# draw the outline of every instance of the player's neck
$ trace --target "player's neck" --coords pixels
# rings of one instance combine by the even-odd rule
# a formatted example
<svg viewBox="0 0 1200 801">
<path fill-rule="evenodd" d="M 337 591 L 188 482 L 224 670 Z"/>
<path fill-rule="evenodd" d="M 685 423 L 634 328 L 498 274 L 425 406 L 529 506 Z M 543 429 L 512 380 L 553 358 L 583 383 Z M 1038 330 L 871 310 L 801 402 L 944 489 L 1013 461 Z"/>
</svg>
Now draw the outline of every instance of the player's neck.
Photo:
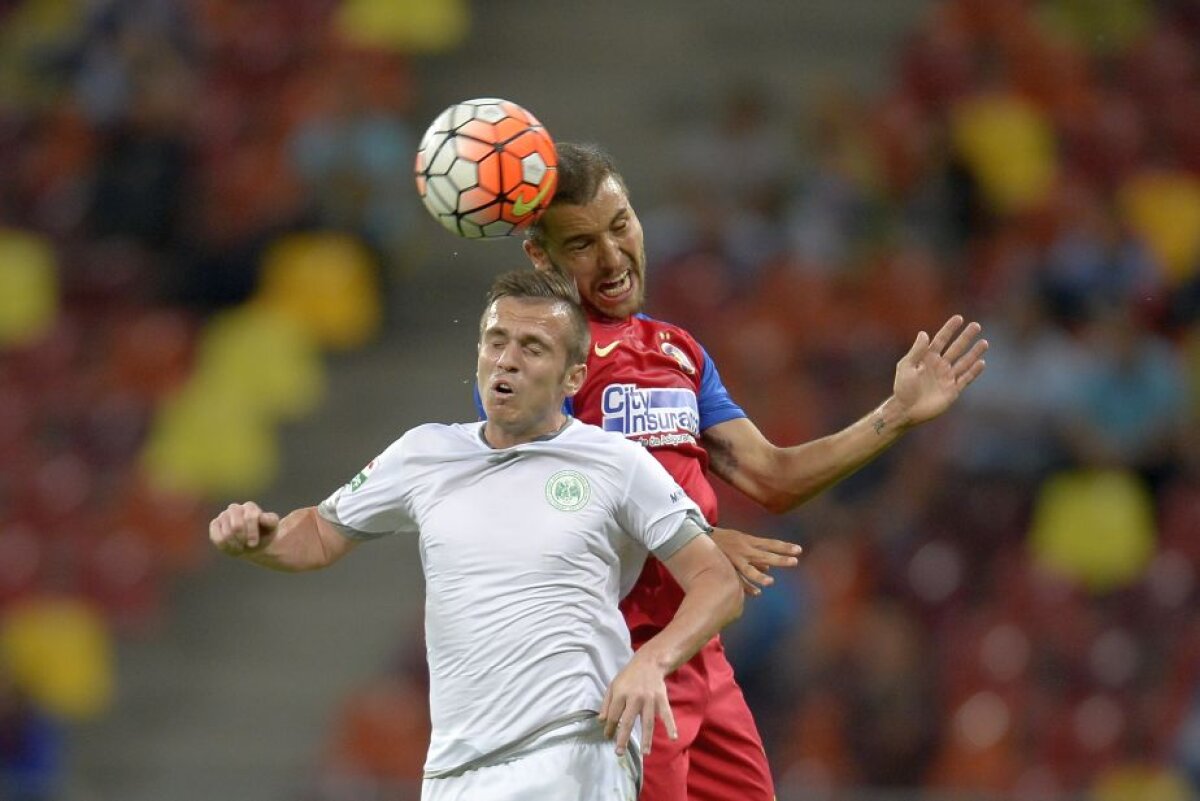
<svg viewBox="0 0 1200 801">
<path fill-rule="evenodd" d="M 571 419 L 568 415 L 559 412 L 551 418 L 536 425 L 518 428 L 505 426 L 490 420 L 485 423 L 482 432 L 483 439 L 492 449 L 505 449 L 528 443 L 552 438 L 565 429 Z"/>
</svg>

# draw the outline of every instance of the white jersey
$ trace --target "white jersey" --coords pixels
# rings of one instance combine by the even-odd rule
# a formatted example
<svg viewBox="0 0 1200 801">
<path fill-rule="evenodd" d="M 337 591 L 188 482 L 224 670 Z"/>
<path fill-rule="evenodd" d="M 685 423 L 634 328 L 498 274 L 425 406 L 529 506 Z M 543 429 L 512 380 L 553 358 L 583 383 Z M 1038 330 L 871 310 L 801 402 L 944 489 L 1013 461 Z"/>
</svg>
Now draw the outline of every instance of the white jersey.
<svg viewBox="0 0 1200 801">
<path fill-rule="evenodd" d="M 527 745 L 558 726 L 576 724 L 598 712 L 607 687 L 632 656 L 629 634 L 617 604 L 637 579 L 649 549 L 665 560 L 707 526 L 695 505 L 656 460 L 638 445 L 572 419 L 558 435 L 505 449 L 492 449 L 482 438 L 483 423 L 420 426 L 405 433 L 350 482 L 321 503 L 320 513 L 349 538 L 370 539 L 393 533 L 417 534 L 426 582 L 425 630 L 430 672 L 431 743 L 426 763 L 426 776 L 438 776 Z"/>
</svg>

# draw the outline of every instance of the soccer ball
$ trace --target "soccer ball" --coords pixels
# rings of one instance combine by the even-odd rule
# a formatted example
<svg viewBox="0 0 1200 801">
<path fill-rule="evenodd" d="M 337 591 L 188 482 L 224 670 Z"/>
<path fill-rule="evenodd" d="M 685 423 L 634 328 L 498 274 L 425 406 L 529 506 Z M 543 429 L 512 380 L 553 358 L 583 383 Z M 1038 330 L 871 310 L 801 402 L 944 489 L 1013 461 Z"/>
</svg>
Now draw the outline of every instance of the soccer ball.
<svg viewBox="0 0 1200 801">
<path fill-rule="evenodd" d="M 551 201 L 556 184 L 557 158 L 553 141 L 536 117 L 514 102 L 496 98 L 481 98 L 453 104 L 437 116 L 422 138 L 415 160 L 416 186 L 426 208 L 447 230 L 467 238 L 498 238 L 518 233 L 534 221 Z"/>
</svg>

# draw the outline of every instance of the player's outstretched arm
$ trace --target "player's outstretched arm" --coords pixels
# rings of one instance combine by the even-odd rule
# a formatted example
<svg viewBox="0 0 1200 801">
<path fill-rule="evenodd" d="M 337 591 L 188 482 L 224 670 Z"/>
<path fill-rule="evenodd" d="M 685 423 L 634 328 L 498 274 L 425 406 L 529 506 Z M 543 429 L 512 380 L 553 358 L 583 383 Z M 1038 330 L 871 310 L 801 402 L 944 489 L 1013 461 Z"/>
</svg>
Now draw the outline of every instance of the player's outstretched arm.
<svg viewBox="0 0 1200 801">
<path fill-rule="evenodd" d="M 639 649 L 629 663 L 617 676 L 607 690 L 600 713 L 607 737 L 616 737 L 616 753 L 624 754 L 635 720 L 642 719 L 642 751 L 649 754 L 656 718 L 662 720 L 671 739 L 678 737 L 669 703 L 664 679 L 692 656 L 722 628 L 741 614 L 743 597 L 738 577 L 732 566 L 708 536 L 697 536 L 663 563 L 685 592 L 685 596 L 671 623 Z"/>
<path fill-rule="evenodd" d="M 979 338 L 981 327 L 973 322 L 965 326 L 962 316 L 954 315 L 932 338 L 920 331 L 909 352 L 897 364 L 892 395 L 868 415 L 835 434 L 792 447 L 779 447 L 770 442 L 750 420 L 744 418 L 727 421 L 707 429 L 703 435 L 713 471 L 740 491 L 774 512 L 787 511 L 829 487 L 881 454 L 905 432 L 944 413 L 983 371 L 987 341 Z"/>
<path fill-rule="evenodd" d="M 254 501 L 230 505 L 209 523 L 209 540 L 223 553 L 244 559 L 264 567 L 287 572 L 299 572 L 328 566 L 342 557 L 356 545 L 355 541 L 341 535 L 310 506 L 296 510 L 281 519 L 277 513 L 263 511 Z"/>
<path fill-rule="evenodd" d="M 744 593 L 749 596 L 760 596 L 763 588 L 774 584 L 774 578 L 768 574 L 771 567 L 795 567 L 802 550 L 801 546 L 781 540 L 757 537 L 736 530 L 719 528 L 712 531 L 712 539 L 739 574 Z"/>
</svg>

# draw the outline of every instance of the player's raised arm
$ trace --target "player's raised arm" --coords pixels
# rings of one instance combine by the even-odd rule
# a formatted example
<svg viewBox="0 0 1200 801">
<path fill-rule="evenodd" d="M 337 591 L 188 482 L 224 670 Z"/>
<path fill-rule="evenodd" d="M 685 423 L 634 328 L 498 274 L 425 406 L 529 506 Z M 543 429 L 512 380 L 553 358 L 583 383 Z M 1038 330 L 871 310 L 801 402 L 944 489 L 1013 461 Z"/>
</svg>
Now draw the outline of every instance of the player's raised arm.
<svg viewBox="0 0 1200 801">
<path fill-rule="evenodd" d="M 635 720 L 642 719 L 642 750 L 649 754 L 656 718 L 662 720 L 672 740 L 677 736 L 664 679 L 692 656 L 726 625 L 738 617 L 742 611 L 743 595 L 739 580 L 732 566 L 708 536 L 700 535 L 693 539 L 663 562 L 685 592 L 685 598 L 669 625 L 642 646 L 608 688 L 600 713 L 608 737 L 616 737 L 617 754 L 624 754 Z"/>
<path fill-rule="evenodd" d="M 326 567 L 339 559 L 355 547 L 355 541 L 342 535 L 311 506 L 296 510 L 281 519 L 277 513 L 263 511 L 254 501 L 230 505 L 209 523 L 209 539 L 221 552 L 271 569 L 288 572 L 298 572 Z"/>
<path fill-rule="evenodd" d="M 787 511 L 822 491 L 878 456 L 908 430 L 943 414 L 984 370 L 987 341 L 978 338 L 982 328 L 973 322 L 965 326 L 962 316 L 952 316 L 932 338 L 921 331 L 909 352 L 897 364 L 892 395 L 868 415 L 835 434 L 792 447 L 779 447 L 770 442 L 749 419 L 733 419 L 713 426 L 702 433 L 713 472 L 762 505 L 775 512 Z"/>
</svg>

